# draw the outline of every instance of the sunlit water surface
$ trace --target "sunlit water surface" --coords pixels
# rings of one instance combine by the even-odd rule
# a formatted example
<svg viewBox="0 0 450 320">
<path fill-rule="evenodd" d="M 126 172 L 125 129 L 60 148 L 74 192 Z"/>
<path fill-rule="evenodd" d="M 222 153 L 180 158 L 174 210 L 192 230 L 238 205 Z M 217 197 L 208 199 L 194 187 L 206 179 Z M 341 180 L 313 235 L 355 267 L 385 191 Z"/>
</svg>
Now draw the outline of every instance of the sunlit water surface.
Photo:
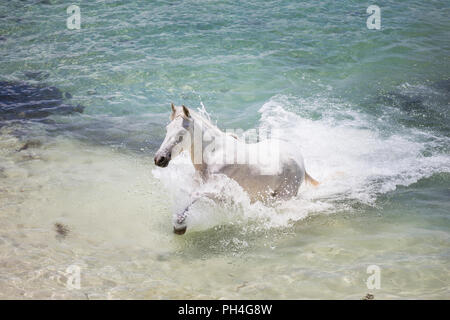
<svg viewBox="0 0 450 320">
<path fill-rule="evenodd" d="M 0 122 L 0 298 L 71 298 L 82 299 L 131 298 L 326 299 L 361 299 L 369 292 L 377 298 L 450 298 L 450 182 L 449 128 L 450 74 L 449 7 L 447 1 L 384 1 L 382 8 L 382 31 L 366 30 L 366 4 L 355 1 L 329 1 L 305 3 L 294 1 L 170 1 L 81 1 L 82 27 L 79 31 L 66 29 L 66 1 L 45 1 L 7 1 L 0 3 L 0 80 L 55 86 L 71 94 L 70 103 L 86 106 L 83 114 L 51 116 L 43 121 L 11 120 Z M 187 205 L 194 171 L 183 154 L 164 169 L 153 166 L 153 155 L 163 138 L 171 101 L 197 109 L 203 103 L 216 124 L 223 129 L 280 128 L 285 140 L 304 155 L 307 171 L 322 184 L 317 188 L 302 186 L 298 197 L 269 208 L 259 203 L 251 204 L 245 194 L 230 181 L 222 180 L 208 187 L 225 195 L 230 200 L 218 205 L 205 200 L 194 205 L 185 236 L 172 234 L 172 215 Z M 379 265 L 381 272 L 381 289 L 369 289 L 366 284 L 369 265 Z M 68 288 L 70 266 L 79 266 L 81 273 L 80 289 Z"/>
</svg>

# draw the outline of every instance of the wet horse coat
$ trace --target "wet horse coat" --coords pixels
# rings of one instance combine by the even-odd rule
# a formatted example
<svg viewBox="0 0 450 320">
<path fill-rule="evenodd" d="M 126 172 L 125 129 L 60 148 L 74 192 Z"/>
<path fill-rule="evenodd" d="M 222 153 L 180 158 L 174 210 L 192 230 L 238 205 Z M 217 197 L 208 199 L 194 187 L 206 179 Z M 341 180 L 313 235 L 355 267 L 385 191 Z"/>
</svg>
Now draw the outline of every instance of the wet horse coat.
<svg viewBox="0 0 450 320">
<path fill-rule="evenodd" d="M 307 174 L 305 170 L 303 160 L 293 156 L 286 145 L 278 139 L 269 139 L 254 143 L 246 143 L 235 136 L 223 132 L 198 113 L 188 109 L 184 106 L 176 107 L 172 104 L 171 121 L 167 127 L 167 134 L 160 148 L 157 152 L 154 159 L 157 166 L 166 167 L 171 160 L 184 150 L 188 150 L 196 172 L 201 181 L 207 181 L 217 174 L 223 174 L 237 182 L 248 194 L 252 202 L 260 201 L 268 204 L 278 199 L 288 199 L 297 195 L 300 185 L 306 180 L 315 185 L 319 184 Z M 182 212 L 178 214 L 174 224 L 174 231 L 179 234 L 183 234 L 186 230 L 185 218 L 191 205 L 200 198 L 205 195 L 197 194 L 190 205 Z M 253 155 L 258 155 L 255 161 L 249 161 Z M 236 162 L 237 157 L 245 160 Z M 227 159 L 232 161 L 223 161 Z"/>
</svg>

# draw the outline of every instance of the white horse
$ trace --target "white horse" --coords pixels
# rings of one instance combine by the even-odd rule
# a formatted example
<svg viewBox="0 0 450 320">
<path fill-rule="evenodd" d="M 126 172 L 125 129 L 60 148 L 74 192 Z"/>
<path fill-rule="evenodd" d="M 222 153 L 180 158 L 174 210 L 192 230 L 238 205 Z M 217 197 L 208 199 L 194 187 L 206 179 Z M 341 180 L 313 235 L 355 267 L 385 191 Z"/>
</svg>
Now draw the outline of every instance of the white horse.
<svg viewBox="0 0 450 320">
<path fill-rule="evenodd" d="M 294 157 L 287 146 L 280 139 L 268 139 L 255 143 L 246 143 L 233 135 L 223 132 L 204 117 L 184 106 L 176 107 L 172 104 L 171 122 L 166 126 L 167 134 L 155 156 L 154 161 L 157 166 L 166 167 L 172 159 L 185 150 L 189 151 L 197 176 L 204 183 L 218 174 L 223 174 L 236 181 L 248 194 L 251 202 L 260 201 L 268 204 L 278 199 L 288 199 L 297 195 L 299 187 L 305 180 L 316 187 L 319 183 L 307 174 L 304 167 L 303 159 Z M 191 196 L 192 202 L 185 210 L 177 215 L 174 224 L 174 233 L 179 234 L 184 234 L 187 227 L 185 222 L 190 206 L 202 196 L 211 197 L 207 194 L 198 194 Z"/>
</svg>

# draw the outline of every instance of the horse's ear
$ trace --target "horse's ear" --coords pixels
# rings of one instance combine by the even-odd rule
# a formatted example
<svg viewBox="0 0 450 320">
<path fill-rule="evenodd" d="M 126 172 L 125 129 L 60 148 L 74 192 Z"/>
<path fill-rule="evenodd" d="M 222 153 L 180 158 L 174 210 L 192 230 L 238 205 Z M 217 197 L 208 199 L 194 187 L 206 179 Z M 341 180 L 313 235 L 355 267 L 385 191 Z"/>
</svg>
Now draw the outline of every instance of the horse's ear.
<svg viewBox="0 0 450 320">
<path fill-rule="evenodd" d="M 186 117 L 190 117 L 189 109 L 183 105 L 182 104 L 183 111 Z"/>
<path fill-rule="evenodd" d="M 175 107 L 173 103 L 171 103 L 172 115 L 171 113 L 170 120 L 173 120 L 175 115 L 176 111 Z"/>
</svg>

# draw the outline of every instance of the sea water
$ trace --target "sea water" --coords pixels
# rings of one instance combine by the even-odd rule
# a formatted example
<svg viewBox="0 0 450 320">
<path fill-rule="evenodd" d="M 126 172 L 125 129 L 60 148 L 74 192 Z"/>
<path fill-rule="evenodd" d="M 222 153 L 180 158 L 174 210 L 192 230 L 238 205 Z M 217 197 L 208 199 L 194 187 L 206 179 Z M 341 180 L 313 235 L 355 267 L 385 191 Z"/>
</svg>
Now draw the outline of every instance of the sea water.
<svg viewBox="0 0 450 320">
<path fill-rule="evenodd" d="M 79 1 L 81 29 L 68 29 L 68 1 L 14 1 L 0 3 L 0 80 L 56 87 L 72 95 L 68 102 L 85 106 L 82 114 L 57 115 L 41 120 L 13 120 L 0 122 L 0 298 L 74 298 L 78 299 L 137 298 L 360 299 L 370 292 L 376 298 L 450 298 L 450 196 L 449 113 L 450 91 L 450 7 L 447 1 L 385 1 L 381 4 L 381 30 L 367 29 L 367 1 Z M 244 191 L 232 181 L 222 180 L 205 187 L 225 195 L 228 201 L 218 204 L 206 199 L 195 204 L 190 212 L 188 232 L 182 237 L 172 233 L 172 215 L 189 204 L 189 193 L 195 190 L 189 158 L 182 154 L 166 168 L 155 168 L 152 157 L 163 140 L 172 102 L 196 109 L 204 105 L 213 122 L 221 129 L 279 129 L 292 147 L 303 155 L 308 173 L 321 182 L 320 187 L 302 186 L 297 198 L 268 207 L 259 203 L 251 204 Z M 379 287 L 367 280 L 372 276 L 379 276 Z"/>
</svg>

